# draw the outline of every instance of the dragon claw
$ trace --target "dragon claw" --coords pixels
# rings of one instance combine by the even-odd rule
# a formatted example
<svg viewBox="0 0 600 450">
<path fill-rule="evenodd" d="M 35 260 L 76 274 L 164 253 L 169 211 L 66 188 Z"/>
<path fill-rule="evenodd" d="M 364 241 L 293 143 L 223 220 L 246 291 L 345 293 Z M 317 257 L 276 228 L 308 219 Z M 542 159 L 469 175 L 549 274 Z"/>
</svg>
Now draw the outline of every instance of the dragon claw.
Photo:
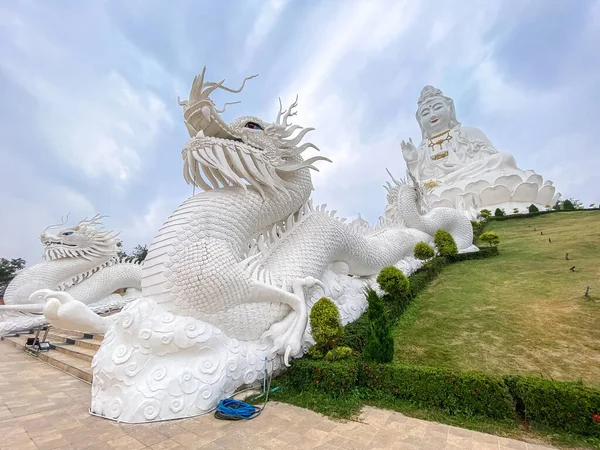
<svg viewBox="0 0 600 450">
<path fill-rule="evenodd" d="M 315 287 L 313 286 L 318 286 L 324 289 L 324 284 L 319 280 L 313 277 L 310 276 L 300 280 L 304 287 L 311 288 Z"/>
</svg>

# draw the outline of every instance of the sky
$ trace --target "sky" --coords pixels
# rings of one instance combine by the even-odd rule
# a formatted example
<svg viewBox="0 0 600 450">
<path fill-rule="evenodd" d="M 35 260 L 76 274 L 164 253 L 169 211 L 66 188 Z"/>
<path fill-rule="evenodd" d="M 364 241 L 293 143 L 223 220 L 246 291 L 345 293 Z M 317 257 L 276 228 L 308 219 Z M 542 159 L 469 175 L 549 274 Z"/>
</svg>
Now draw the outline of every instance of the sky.
<svg viewBox="0 0 600 450">
<path fill-rule="evenodd" d="M 420 142 L 420 130 L 415 119 L 416 103 L 422 88 L 430 83 L 454 99 L 459 122 L 482 129 L 498 150 L 513 154 L 520 169 L 531 169 L 553 182 L 565 198 L 579 199 L 586 205 L 600 202 L 600 156 L 598 119 L 600 67 L 600 1 L 526 0 L 363 0 L 287 0 L 207 1 L 103 0 L 84 2 L 73 0 L 40 1 L 0 0 L 0 168 L 0 257 L 26 259 L 29 265 L 42 261 L 39 233 L 70 212 L 70 224 L 101 212 L 106 227 L 120 232 L 126 250 L 151 243 L 155 233 L 174 209 L 193 192 L 183 179 L 181 149 L 188 138 L 177 96 L 187 99 L 193 78 L 207 65 L 207 78 L 237 87 L 246 76 L 257 74 L 240 94 L 216 93 L 216 103 L 242 100 L 222 115 L 228 121 L 246 114 L 274 121 L 280 96 L 285 106 L 299 96 L 298 114 L 293 123 L 316 128 L 308 137 L 333 163 L 319 162 L 320 172 L 313 174 L 315 204 L 326 203 L 343 217 L 361 216 L 374 223 L 385 209 L 386 166 L 397 178 L 406 174 L 400 144 L 404 138 Z"/>
</svg>

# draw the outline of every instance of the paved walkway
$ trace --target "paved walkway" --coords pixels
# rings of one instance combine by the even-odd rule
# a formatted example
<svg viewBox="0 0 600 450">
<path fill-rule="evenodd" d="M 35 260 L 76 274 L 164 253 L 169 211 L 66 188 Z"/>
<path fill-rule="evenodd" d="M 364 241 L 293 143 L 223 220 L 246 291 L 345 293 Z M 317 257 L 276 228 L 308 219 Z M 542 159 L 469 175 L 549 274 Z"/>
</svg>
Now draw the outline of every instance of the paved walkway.
<svg viewBox="0 0 600 450">
<path fill-rule="evenodd" d="M 113 449 L 136 450 L 141 449 L 168 450 L 191 449 L 338 449 L 504 449 L 540 450 L 549 448 L 407 417 L 398 413 L 366 407 L 359 422 L 336 422 L 314 412 L 276 402 L 269 402 L 261 417 L 248 422 L 220 421 L 210 415 L 182 420 L 140 425 L 121 424 L 88 415 L 91 386 L 44 363 L 5 343 L 0 342 L 0 450 L 59 449 Z"/>
</svg>

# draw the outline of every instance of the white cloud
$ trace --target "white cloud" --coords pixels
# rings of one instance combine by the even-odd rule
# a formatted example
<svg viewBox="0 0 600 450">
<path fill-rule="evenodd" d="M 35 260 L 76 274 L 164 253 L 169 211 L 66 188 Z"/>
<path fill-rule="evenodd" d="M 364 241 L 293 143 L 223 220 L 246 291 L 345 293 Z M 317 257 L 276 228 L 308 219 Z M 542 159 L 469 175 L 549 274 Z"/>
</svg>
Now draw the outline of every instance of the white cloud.
<svg viewBox="0 0 600 450">
<path fill-rule="evenodd" d="M 145 152 L 151 149 L 157 136 L 163 127 L 170 127 L 174 123 L 167 112 L 164 103 L 149 91 L 136 91 L 119 74 L 112 72 L 104 79 L 99 81 L 98 93 L 84 92 L 84 97 L 68 98 L 66 91 L 61 104 L 49 104 L 47 107 L 49 115 L 44 114 L 40 127 L 54 146 L 57 156 L 90 178 L 106 178 L 119 182 L 127 182 L 140 171 Z"/>
<path fill-rule="evenodd" d="M 73 64 L 73 59 L 79 57 L 56 43 L 31 23 L 27 23 L 16 14 L 9 13 L 2 21 L 6 40 L 0 47 L 8 57 L 0 59 L 0 67 L 12 80 L 30 94 L 36 103 L 31 110 L 31 126 L 45 138 L 50 150 L 55 154 L 61 165 L 69 166 L 88 179 L 105 178 L 119 184 L 125 183 L 139 173 L 146 152 L 150 151 L 160 132 L 171 127 L 173 122 L 162 100 L 153 93 L 142 88 L 136 89 L 118 72 L 114 70 L 105 75 L 94 71 L 86 64 Z M 64 76 L 59 69 L 62 63 L 74 71 Z M 144 67 L 150 67 L 146 57 Z"/>
<path fill-rule="evenodd" d="M 488 58 L 479 65 L 474 72 L 473 80 L 478 91 L 480 105 L 483 113 L 497 117 L 499 115 L 510 116 L 518 112 L 522 113 L 528 110 L 542 112 L 549 112 L 551 107 L 560 101 L 566 93 L 559 90 L 541 92 L 524 89 L 507 80 L 506 76 L 500 71 L 493 60 Z"/>
<path fill-rule="evenodd" d="M 243 72 L 265 40 L 269 36 L 276 25 L 289 0 L 271 0 L 267 1 L 260 1 L 255 5 L 259 12 L 253 23 L 252 28 L 246 37 L 243 51 L 239 60 L 238 66 L 240 71 Z"/>
</svg>

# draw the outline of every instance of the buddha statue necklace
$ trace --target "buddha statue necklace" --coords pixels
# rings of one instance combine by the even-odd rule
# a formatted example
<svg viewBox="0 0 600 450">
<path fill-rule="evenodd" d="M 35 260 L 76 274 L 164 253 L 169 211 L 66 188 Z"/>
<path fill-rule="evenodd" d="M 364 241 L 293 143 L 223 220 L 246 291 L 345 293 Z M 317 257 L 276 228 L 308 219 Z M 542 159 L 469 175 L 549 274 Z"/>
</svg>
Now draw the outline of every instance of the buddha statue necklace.
<svg viewBox="0 0 600 450">
<path fill-rule="evenodd" d="M 428 146 L 432 152 L 435 152 L 435 147 L 439 145 L 439 152 L 435 153 L 431 156 L 431 160 L 436 161 L 445 158 L 449 156 L 448 150 L 443 151 L 443 144 L 451 140 L 450 129 L 443 132 L 428 138 Z"/>
<path fill-rule="evenodd" d="M 448 130 L 428 138 L 429 144 L 428 142 L 428 147 L 432 149 L 431 150 L 433 153 L 435 150 L 435 146 L 439 145 L 439 150 L 442 150 L 443 143 L 451 140 L 453 138 L 450 134 L 450 130 L 448 128 Z"/>
</svg>

